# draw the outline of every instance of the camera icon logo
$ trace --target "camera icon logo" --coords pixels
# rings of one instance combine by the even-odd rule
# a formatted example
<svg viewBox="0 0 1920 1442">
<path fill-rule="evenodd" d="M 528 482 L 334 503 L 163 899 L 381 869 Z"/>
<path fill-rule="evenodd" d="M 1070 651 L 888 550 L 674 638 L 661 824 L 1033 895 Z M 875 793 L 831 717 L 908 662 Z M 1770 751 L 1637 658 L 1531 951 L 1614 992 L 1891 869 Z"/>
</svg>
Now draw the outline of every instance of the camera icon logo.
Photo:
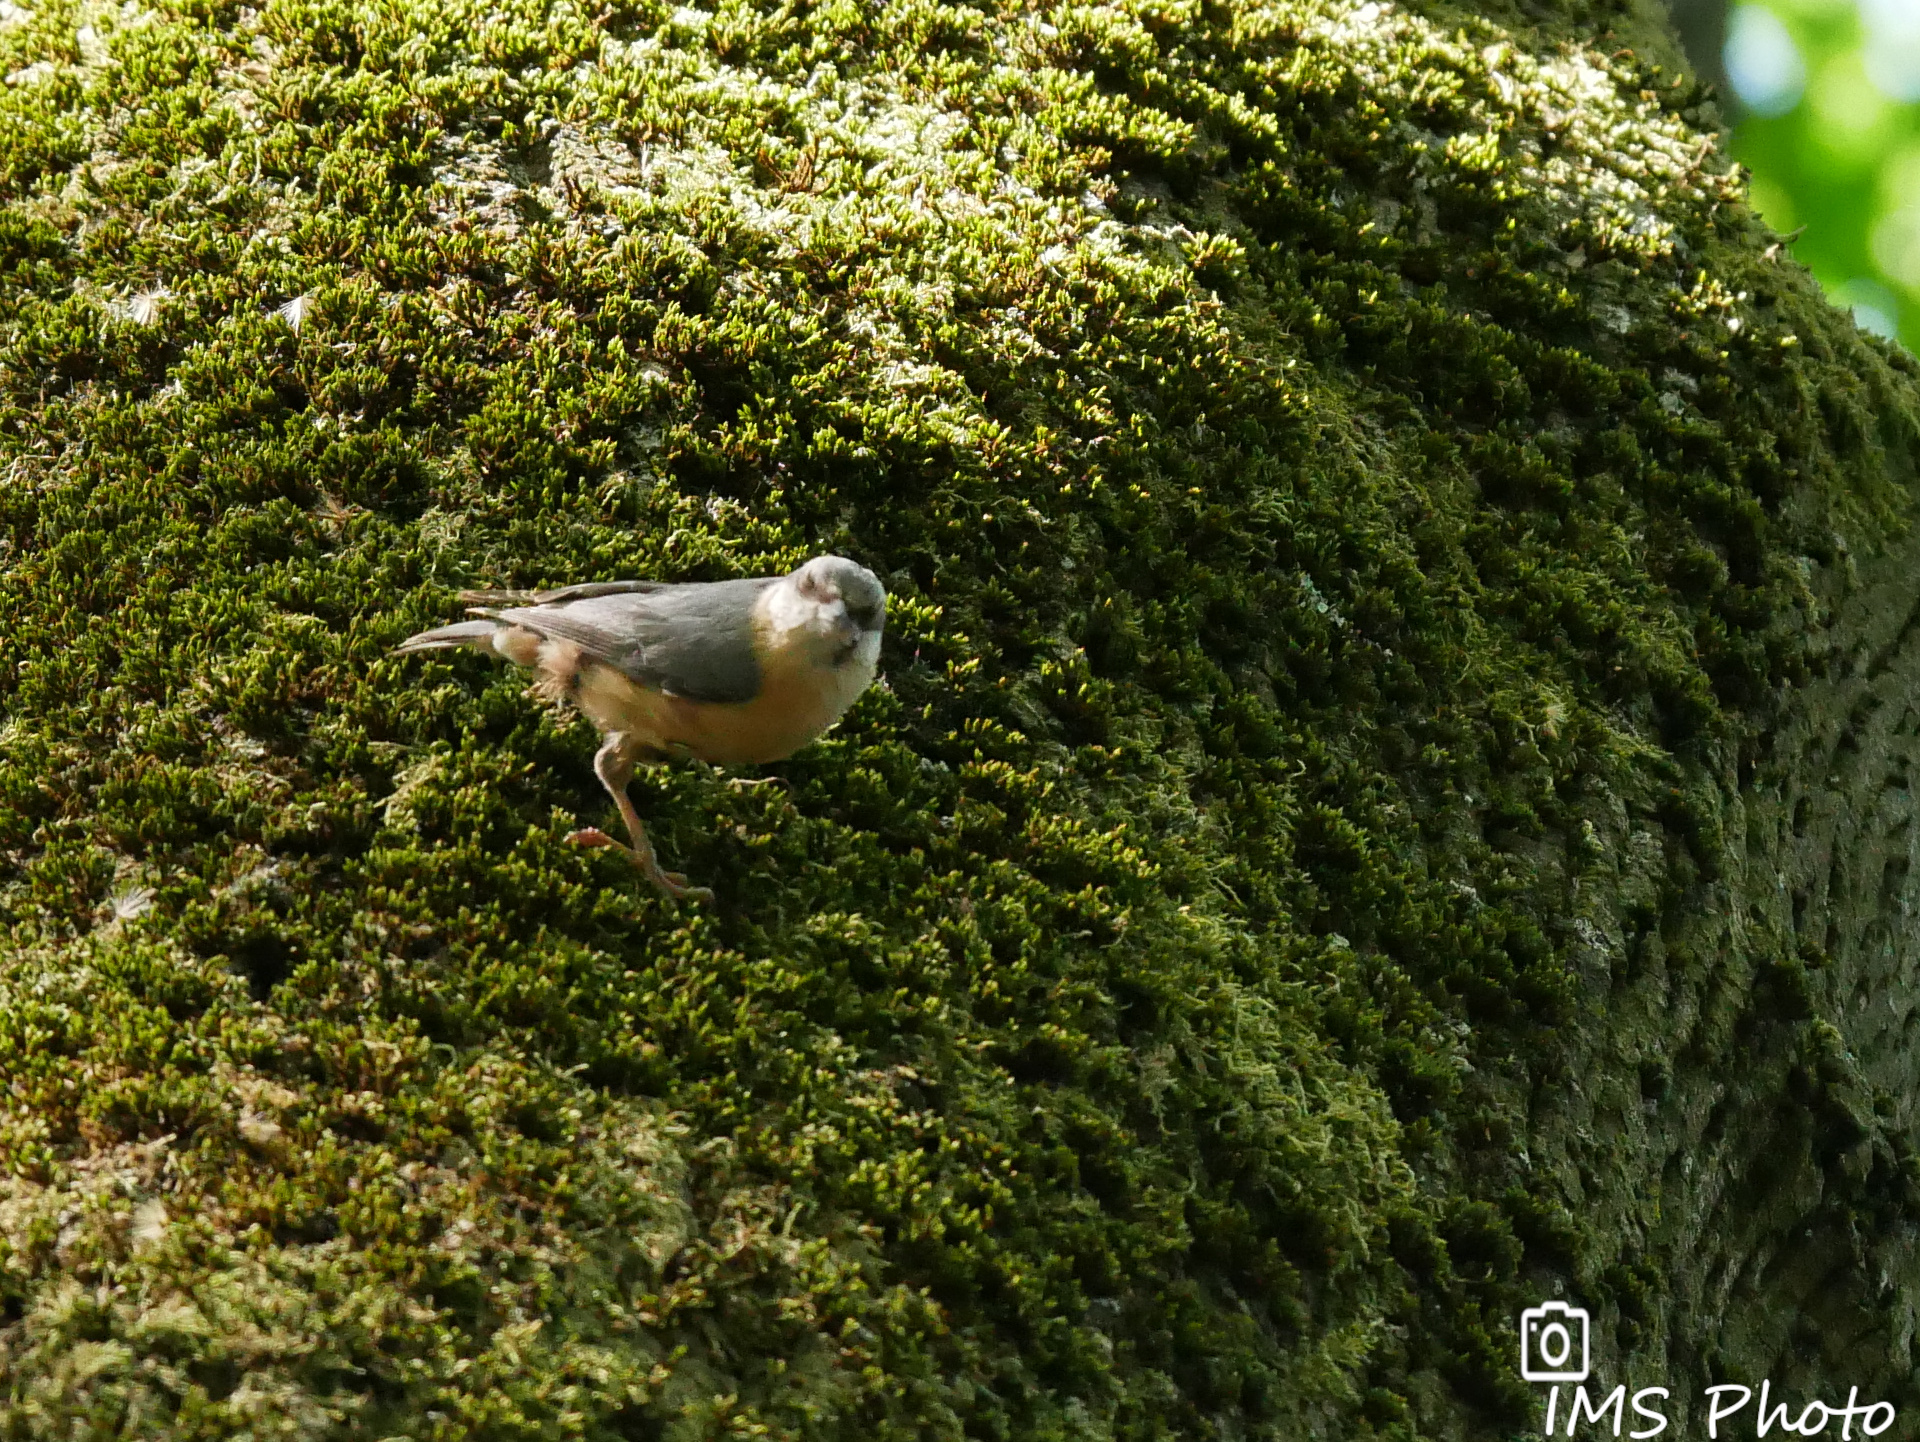
<svg viewBox="0 0 1920 1442">
<path fill-rule="evenodd" d="M 1524 1310 L 1520 1319 L 1521 1375 L 1528 1382 L 1585 1382 L 1590 1370 L 1589 1337 L 1589 1314 L 1585 1309 L 1554 1301 Z"/>
</svg>

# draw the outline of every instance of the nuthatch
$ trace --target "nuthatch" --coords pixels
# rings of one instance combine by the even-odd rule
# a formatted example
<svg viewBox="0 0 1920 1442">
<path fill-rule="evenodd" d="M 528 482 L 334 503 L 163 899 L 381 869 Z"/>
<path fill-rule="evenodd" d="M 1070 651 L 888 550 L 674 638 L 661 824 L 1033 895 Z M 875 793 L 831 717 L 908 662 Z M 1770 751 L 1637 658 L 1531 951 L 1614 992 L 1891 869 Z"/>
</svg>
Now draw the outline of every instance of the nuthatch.
<svg viewBox="0 0 1920 1442">
<path fill-rule="evenodd" d="M 786 758 L 833 726 L 875 677 L 886 608 L 886 593 L 874 573 L 845 558 L 822 554 L 786 576 L 703 583 L 620 581 L 582 584 L 543 592 L 481 591 L 460 593 L 477 619 L 415 634 L 395 648 L 398 653 L 462 647 L 496 655 L 534 672 L 534 689 L 549 700 L 571 702 L 605 738 L 593 765 L 627 826 L 632 846 L 622 846 L 596 827 L 570 834 L 576 845 L 618 847 L 668 897 L 712 894 L 660 866 L 627 791 L 636 763 L 687 754 L 713 765 L 768 762 Z"/>
</svg>

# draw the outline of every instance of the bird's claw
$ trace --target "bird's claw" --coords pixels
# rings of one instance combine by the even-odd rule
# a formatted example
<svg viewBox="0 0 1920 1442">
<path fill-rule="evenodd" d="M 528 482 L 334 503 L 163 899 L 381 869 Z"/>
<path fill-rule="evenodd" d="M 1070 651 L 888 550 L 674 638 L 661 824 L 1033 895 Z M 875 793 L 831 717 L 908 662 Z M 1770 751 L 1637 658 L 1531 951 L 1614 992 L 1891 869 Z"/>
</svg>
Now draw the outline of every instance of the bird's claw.
<svg viewBox="0 0 1920 1442">
<path fill-rule="evenodd" d="M 673 901 L 690 900 L 710 902 L 714 899 L 714 892 L 709 888 L 690 885 L 686 876 L 677 872 L 656 871 L 650 872 L 641 864 L 640 868 L 657 889 Z"/>
<path fill-rule="evenodd" d="M 663 871 L 634 849 L 616 841 L 599 828 L 589 826 L 570 833 L 566 839 L 569 843 L 590 848 L 610 847 L 626 853 L 635 866 L 662 894 L 675 901 L 686 899 L 711 902 L 715 894 L 710 888 L 691 886 L 685 873 Z"/>
</svg>

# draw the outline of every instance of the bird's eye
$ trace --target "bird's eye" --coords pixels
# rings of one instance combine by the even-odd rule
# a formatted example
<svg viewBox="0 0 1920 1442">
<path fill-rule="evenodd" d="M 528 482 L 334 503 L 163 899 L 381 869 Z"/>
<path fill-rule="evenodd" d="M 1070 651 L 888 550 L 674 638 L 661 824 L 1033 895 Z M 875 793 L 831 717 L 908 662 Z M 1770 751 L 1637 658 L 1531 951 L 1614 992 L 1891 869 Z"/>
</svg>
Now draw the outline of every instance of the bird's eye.
<svg viewBox="0 0 1920 1442">
<path fill-rule="evenodd" d="M 871 606 L 850 606 L 848 608 L 848 615 L 863 631 L 875 629 L 878 617 L 878 608 Z"/>
</svg>

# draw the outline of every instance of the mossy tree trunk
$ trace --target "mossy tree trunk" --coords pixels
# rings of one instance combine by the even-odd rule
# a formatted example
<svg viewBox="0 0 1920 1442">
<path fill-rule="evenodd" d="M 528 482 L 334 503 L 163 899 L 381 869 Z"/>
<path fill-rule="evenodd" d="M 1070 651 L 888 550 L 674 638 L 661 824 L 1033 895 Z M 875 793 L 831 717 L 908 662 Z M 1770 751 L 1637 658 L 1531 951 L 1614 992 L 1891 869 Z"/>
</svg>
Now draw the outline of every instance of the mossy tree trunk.
<svg viewBox="0 0 1920 1442">
<path fill-rule="evenodd" d="M 7 1437 L 1485 1437 L 1533 1426 L 1540 1398 L 1518 1379 L 1517 1311 L 1556 1295 L 1592 1309 L 1597 1378 L 1670 1389 L 1682 1431 L 1709 1381 L 1913 1405 L 1915 710 L 1914 364 L 1834 313 L 1754 216 L 1658 26 L 1601 0 L 1540 20 L 1342 3 L 751 4 L 170 0 L 146 10 L 53 0 L 0 14 L 0 1045 L 0 1366 Z M 396 640 L 452 616 L 461 586 L 764 573 L 830 548 L 872 564 L 894 596 L 883 684 L 767 787 L 681 767 L 635 788 L 665 852 L 720 899 L 675 910 L 566 833 L 607 819 L 587 730 L 474 658 L 393 660 Z"/>
</svg>

